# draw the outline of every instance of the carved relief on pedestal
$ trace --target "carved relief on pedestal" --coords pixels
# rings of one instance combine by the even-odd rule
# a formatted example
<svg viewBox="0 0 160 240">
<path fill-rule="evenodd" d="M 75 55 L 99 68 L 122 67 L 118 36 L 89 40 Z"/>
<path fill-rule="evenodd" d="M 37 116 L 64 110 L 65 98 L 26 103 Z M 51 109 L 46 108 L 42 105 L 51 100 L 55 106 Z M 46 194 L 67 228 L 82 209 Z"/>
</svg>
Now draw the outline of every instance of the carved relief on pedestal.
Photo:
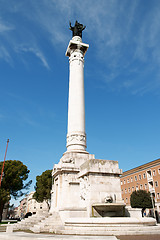
<svg viewBox="0 0 160 240">
<path fill-rule="evenodd" d="M 69 159 L 63 159 L 62 162 L 65 163 L 70 163 L 74 164 L 75 163 L 75 159 L 71 158 L 67 158 Z"/>
<path fill-rule="evenodd" d="M 79 134 L 75 133 L 77 134 L 71 134 L 67 136 L 67 146 L 72 145 L 76 145 L 74 144 L 78 145 L 77 144 L 86 146 L 86 135 L 84 134 Z"/>
<path fill-rule="evenodd" d="M 83 201 L 87 200 L 87 197 L 89 189 L 90 184 L 89 183 L 88 177 L 84 176 L 85 177 L 80 178 L 80 196 L 81 200 L 85 200 Z"/>
</svg>

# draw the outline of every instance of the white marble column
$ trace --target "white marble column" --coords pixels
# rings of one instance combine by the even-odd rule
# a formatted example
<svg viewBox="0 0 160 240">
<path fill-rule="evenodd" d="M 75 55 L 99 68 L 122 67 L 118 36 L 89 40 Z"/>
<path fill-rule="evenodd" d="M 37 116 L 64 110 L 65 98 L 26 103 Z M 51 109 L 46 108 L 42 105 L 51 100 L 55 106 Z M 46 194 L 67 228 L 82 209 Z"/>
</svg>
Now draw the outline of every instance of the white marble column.
<svg viewBox="0 0 160 240">
<path fill-rule="evenodd" d="M 85 122 L 85 112 L 84 91 L 84 56 L 89 46 L 90 45 L 82 43 L 82 39 L 80 37 L 76 36 L 72 38 L 72 39 L 69 43 L 66 53 L 66 54 L 69 58 L 70 69 L 69 72 L 69 89 L 68 110 L 68 123 L 67 144 L 67 151 L 85 151 L 86 149 L 86 143 Z"/>
</svg>

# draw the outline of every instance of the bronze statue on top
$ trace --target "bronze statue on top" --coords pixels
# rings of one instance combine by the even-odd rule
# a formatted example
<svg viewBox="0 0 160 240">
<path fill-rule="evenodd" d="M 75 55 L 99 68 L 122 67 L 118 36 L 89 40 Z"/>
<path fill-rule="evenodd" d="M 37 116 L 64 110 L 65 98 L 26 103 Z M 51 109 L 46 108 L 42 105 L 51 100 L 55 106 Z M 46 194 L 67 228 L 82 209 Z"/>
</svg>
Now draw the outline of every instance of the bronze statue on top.
<svg viewBox="0 0 160 240">
<path fill-rule="evenodd" d="M 76 20 L 75 25 L 74 27 L 71 26 L 71 22 L 69 22 L 70 26 L 70 28 L 69 28 L 72 32 L 72 37 L 77 36 L 81 37 L 82 39 L 82 31 L 87 27 L 82 25 L 84 24 L 77 23 L 79 22 Z"/>
</svg>

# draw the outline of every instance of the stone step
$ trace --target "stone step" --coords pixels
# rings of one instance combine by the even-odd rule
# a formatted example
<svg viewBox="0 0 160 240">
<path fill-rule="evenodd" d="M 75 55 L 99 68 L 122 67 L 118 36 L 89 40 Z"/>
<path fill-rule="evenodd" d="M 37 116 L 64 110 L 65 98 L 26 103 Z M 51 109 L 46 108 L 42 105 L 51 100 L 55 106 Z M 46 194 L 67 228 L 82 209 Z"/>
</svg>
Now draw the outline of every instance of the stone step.
<svg viewBox="0 0 160 240">
<path fill-rule="evenodd" d="M 60 230 L 64 229 L 61 219 L 58 213 L 56 212 L 54 213 L 44 220 L 30 228 L 30 230 L 37 233 L 40 232 L 50 232 L 50 231 L 55 233 L 56 231 L 56 229 L 62 229 Z"/>
<path fill-rule="evenodd" d="M 16 223 L 18 224 L 14 224 L 14 230 L 31 230 L 29 229 L 35 225 L 36 224 L 40 224 L 38 223 L 44 220 L 51 215 L 49 213 L 47 214 L 42 215 L 44 216 L 40 215 L 33 215 L 27 218 L 22 220 L 23 221 Z"/>
<path fill-rule="evenodd" d="M 6 230 L 7 225 L 2 225 L 4 224 L 0 225 L 0 232 L 5 232 Z"/>
<path fill-rule="evenodd" d="M 90 227 L 90 230 L 84 229 L 66 229 L 66 227 L 63 231 L 63 229 L 58 229 L 56 233 L 59 234 L 67 234 L 72 235 L 70 234 L 79 235 L 96 235 L 98 236 L 103 235 L 107 235 L 109 236 L 114 235 L 118 236 L 123 235 L 160 235 L 160 229 L 151 229 L 149 228 L 148 230 L 136 229 L 126 229 L 122 228 L 117 230 L 118 229 L 107 229 L 109 230 L 103 229 L 104 230 L 92 229 Z"/>
<path fill-rule="evenodd" d="M 92 229 L 98 231 L 122 231 L 120 230 L 133 231 L 160 231 L 160 227 L 158 226 L 152 227 L 154 226 L 142 227 L 143 226 L 139 227 L 134 227 L 117 226 L 116 228 L 113 226 L 98 226 L 100 227 L 90 226 L 91 227 L 83 226 L 84 227 L 80 226 L 81 227 L 75 226 L 77 227 L 73 226 L 65 226 L 65 229 L 68 230 L 75 230 L 86 231 L 90 231 Z"/>
</svg>

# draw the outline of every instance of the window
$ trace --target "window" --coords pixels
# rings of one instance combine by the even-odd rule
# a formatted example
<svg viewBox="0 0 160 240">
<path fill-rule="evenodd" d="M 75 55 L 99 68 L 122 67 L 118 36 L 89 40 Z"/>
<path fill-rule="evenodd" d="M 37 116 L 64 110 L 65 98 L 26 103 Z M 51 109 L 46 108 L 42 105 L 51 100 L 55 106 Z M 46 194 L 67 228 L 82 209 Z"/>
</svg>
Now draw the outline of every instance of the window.
<svg viewBox="0 0 160 240">
<path fill-rule="evenodd" d="M 153 170 L 153 176 L 157 175 L 156 174 L 155 170 Z"/>
<path fill-rule="evenodd" d="M 125 189 L 125 193 L 127 193 L 127 189 Z"/>
<path fill-rule="evenodd" d="M 155 187 L 158 187 L 158 181 L 155 181 Z"/>
<path fill-rule="evenodd" d="M 135 176 L 135 181 L 137 181 L 137 176 Z"/>
<path fill-rule="evenodd" d="M 127 183 L 129 183 L 129 179 L 127 179 Z"/>
<path fill-rule="evenodd" d="M 141 175 L 139 175 L 139 180 L 141 180 Z"/>
<path fill-rule="evenodd" d="M 128 198 L 126 198 L 126 203 L 128 203 Z"/>
<path fill-rule="evenodd" d="M 132 193 L 134 191 L 134 187 L 132 187 Z"/>
<path fill-rule="evenodd" d="M 144 180 L 146 178 L 146 174 L 144 172 L 143 176 Z"/>
<path fill-rule="evenodd" d="M 160 193 L 157 193 L 157 199 L 160 199 Z"/>
<path fill-rule="evenodd" d="M 158 173 L 160 174 L 160 169 L 158 169 Z"/>
<path fill-rule="evenodd" d="M 128 190 L 129 194 L 131 191 L 129 187 Z"/>
<path fill-rule="evenodd" d="M 131 176 L 131 182 L 133 182 L 133 178 Z"/>
<path fill-rule="evenodd" d="M 123 182 L 121 180 L 121 185 L 123 185 Z"/>
<path fill-rule="evenodd" d="M 139 189 L 137 185 L 136 187 L 136 191 Z"/>
<path fill-rule="evenodd" d="M 147 189 L 147 184 L 145 184 L 145 189 Z"/>
<path fill-rule="evenodd" d="M 124 179 L 124 184 L 126 184 L 126 181 Z"/>
<path fill-rule="evenodd" d="M 143 185 L 141 183 L 140 187 L 141 191 L 143 189 Z"/>
</svg>

